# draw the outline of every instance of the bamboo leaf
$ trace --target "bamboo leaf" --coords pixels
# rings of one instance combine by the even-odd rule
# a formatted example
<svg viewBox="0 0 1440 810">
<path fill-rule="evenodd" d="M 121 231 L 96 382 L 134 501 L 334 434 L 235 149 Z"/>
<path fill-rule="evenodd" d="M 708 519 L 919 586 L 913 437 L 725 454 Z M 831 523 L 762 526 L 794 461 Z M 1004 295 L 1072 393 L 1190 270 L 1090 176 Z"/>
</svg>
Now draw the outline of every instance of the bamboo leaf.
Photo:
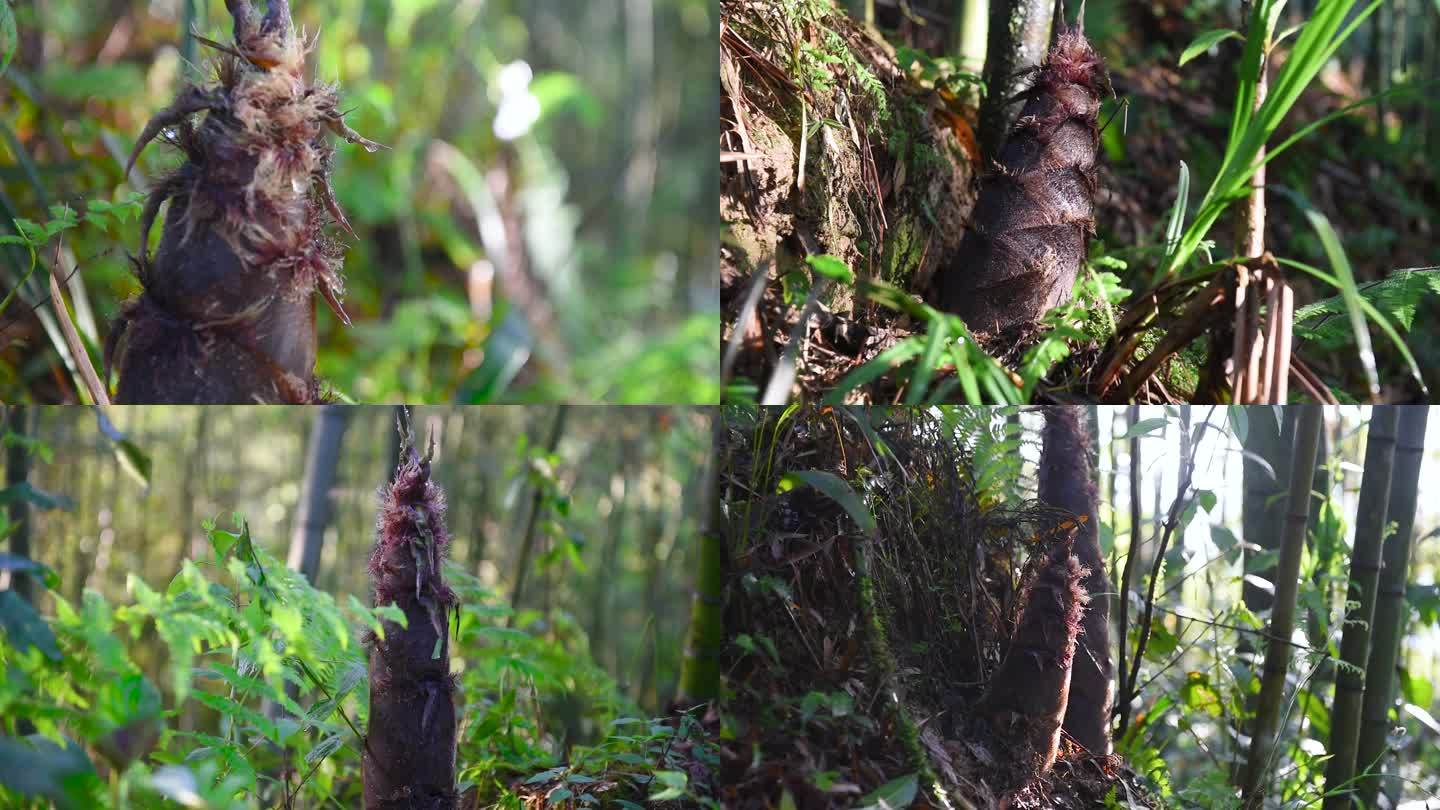
<svg viewBox="0 0 1440 810">
<path fill-rule="evenodd" d="M 918 776 L 912 773 L 890 781 L 866 796 L 860 802 L 861 810 L 898 810 L 909 807 L 914 801 L 918 793 Z"/>
<path fill-rule="evenodd" d="M 1379 397 L 1379 377 L 1370 335 L 1366 324 L 1359 291 L 1346 255 L 1338 237 L 1327 217 L 1313 207 L 1300 195 L 1283 188 L 1278 188 L 1282 193 L 1291 198 L 1304 214 L 1319 236 L 1322 246 L 1339 282 L 1338 286 L 1348 314 L 1363 368 L 1366 375 L 1370 397 L 1373 401 Z"/>
<path fill-rule="evenodd" d="M 1115 437 L 1114 441 L 1121 441 L 1153 434 L 1164 429 L 1167 420 L 1162 417 L 1139 420 L 1122 435 Z"/>
<path fill-rule="evenodd" d="M 1215 29 L 1201 33 L 1185 48 L 1178 62 L 1178 66 L 1183 66 L 1219 43 L 1232 38 L 1239 39 L 1245 39 L 1240 33 L 1232 29 Z"/>
</svg>

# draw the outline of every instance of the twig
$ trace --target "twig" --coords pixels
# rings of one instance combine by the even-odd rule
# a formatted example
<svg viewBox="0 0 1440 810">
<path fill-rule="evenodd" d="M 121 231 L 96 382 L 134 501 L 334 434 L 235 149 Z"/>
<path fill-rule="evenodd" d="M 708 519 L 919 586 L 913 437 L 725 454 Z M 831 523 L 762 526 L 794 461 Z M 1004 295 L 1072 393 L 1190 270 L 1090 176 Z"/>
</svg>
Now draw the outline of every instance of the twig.
<svg viewBox="0 0 1440 810">
<path fill-rule="evenodd" d="M 722 387 L 729 382 L 742 340 L 748 330 L 751 319 L 755 317 L 757 308 L 768 280 L 770 263 L 770 258 L 762 260 L 749 282 L 746 295 L 727 344 L 721 367 L 721 383 Z"/>
<path fill-rule="evenodd" d="M 1131 664 L 1131 671 L 1126 679 L 1124 694 L 1127 700 L 1133 696 L 1143 656 L 1149 640 L 1155 600 L 1155 592 L 1165 551 L 1183 510 L 1187 506 L 1190 499 L 1189 492 L 1193 474 L 1194 461 L 1192 457 L 1181 472 L 1181 480 L 1167 517 L 1152 568 L 1142 624 L 1139 627 L 1140 636 L 1134 658 Z M 1123 646 L 1124 638 L 1120 640 Z"/>
<path fill-rule="evenodd" d="M 52 267 L 49 280 L 51 295 L 59 326 L 72 355 L 81 380 L 85 385 L 94 404 L 108 406 L 111 402 L 107 392 L 98 375 L 70 316 L 58 282 L 57 268 L 59 267 L 61 246 L 64 240 L 57 239 L 55 263 Z"/>
<path fill-rule="evenodd" d="M 1134 565 L 1141 545 L 1139 541 L 1139 528 L 1141 524 L 1141 505 L 1139 472 L 1140 436 L 1131 437 L 1130 448 L 1130 502 L 1131 510 L 1130 533 L 1130 547 L 1127 553 L 1126 562 L 1122 575 L 1120 593 L 1119 646 L 1119 670 L 1122 679 L 1120 699 L 1116 701 L 1119 713 L 1119 723 L 1116 734 L 1123 735 L 1129 719 L 1131 696 L 1125 679 L 1126 667 L 1126 653 L 1128 634 L 1129 594 Z M 1130 406 L 1131 424 L 1138 422 L 1139 406 Z"/>
</svg>

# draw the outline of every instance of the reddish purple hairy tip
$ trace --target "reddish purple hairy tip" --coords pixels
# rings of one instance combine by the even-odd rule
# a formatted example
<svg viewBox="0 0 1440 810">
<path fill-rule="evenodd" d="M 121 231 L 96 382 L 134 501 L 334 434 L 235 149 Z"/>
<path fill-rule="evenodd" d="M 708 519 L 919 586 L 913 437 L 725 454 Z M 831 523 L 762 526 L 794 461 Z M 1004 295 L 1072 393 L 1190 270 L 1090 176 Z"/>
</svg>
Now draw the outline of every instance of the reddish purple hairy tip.
<svg viewBox="0 0 1440 810">
<path fill-rule="evenodd" d="M 1044 82 L 1077 84 L 1088 88 L 1097 95 L 1111 95 L 1111 85 L 1103 62 L 1082 32 L 1076 29 L 1070 29 L 1061 33 L 1048 56 L 1038 81 Z"/>
<path fill-rule="evenodd" d="M 368 567 L 374 580 L 377 604 L 395 601 L 403 594 L 415 592 L 415 557 L 408 546 L 422 543 L 437 574 L 450 540 L 445 522 L 446 500 L 443 490 L 431 479 L 430 453 L 420 457 L 408 443 L 393 481 L 380 488 L 380 504 L 377 516 L 377 541 Z M 431 586 L 443 597 L 448 597 L 448 590 L 437 575 Z"/>
</svg>

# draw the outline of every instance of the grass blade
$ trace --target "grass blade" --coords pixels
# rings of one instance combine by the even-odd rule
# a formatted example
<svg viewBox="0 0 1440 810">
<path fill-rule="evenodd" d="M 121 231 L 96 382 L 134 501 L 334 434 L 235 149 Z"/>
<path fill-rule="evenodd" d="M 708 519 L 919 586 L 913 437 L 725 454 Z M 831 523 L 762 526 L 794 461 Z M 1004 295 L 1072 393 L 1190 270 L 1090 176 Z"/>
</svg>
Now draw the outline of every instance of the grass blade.
<svg viewBox="0 0 1440 810">
<path fill-rule="evenodd" d="M 913 371 L 904 401 L 907 406 L 916 406 L 923 402 L 925 393 L 947 337 L 947 319 L 940 318 L 930 324 L 928 337 L 924 350 Z"/>
<path fill-rule="evenodd" d="M 1422 377 L 1417 361 L 1398 332 L 1385 316 L 1368 301 L 1361 297 L 1358 302 L 1360 308 L 1381 330 L 1391 340 L 1406 362 L 1412 377 L 1419 387 L 1423 395 L 1428 397 L 1429 390 Z M 1303 271 L 1339 289 L 1340 285 L 1339 279 L 1313 266 L 1292 259 L 1276 258 L 1282 265 Z"/>
<path fill-rule="evenodd" d="M 1317 233 L 1325 253 L 1336 275 L 1339 290 L 1347 309 L 1372 401 L 1379 398 L 1379 377 L 1371 340 L 1361 304 L 1363 300 L 1355 281 L 1352 269 L 1337 234 L 1327 217 L 1312 206 L 1302 196 L 1287 189 L 1276 189 L 1291 199 L 1300 209 Z"/>
<path fill-rule="evenodd" d="M 922 339 L 916 335 L 901 341 L 878 355 L 863 365 L 847 374 L 823 400 L 823 404 L 836 406 L 844 404 L 846 394 L 880 377 L 906 362 L 919 356 L 924 350 Z"/>
</svg>

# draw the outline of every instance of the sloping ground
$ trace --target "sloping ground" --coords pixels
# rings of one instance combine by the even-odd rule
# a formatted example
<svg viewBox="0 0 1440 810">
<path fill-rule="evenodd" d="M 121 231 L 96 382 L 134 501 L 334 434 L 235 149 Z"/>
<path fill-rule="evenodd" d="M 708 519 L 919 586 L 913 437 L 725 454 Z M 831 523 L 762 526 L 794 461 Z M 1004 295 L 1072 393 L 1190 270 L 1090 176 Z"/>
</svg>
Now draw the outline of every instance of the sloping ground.
<svg viewBox="0 0 1440 810">
<path fill-rule="evenodd" d="M 805 407 L 790 415 L 728 408 L 721 451 L 729 567 L 723 601 L 728 640 L 721 661 L 724 683 L 719 797 L 727 808 L 874 806 L 882 797 L 892 806 L 982 808 L 1082 808 L 1102 806 L 1111 795 L 1137 806 L 1153 806 L 1139 780 L 1118 756 L 1095 757 L 1064 741 L 1054 767 L 1044 774 L 1022 756 L 1017 732 L 976 709 L 1004 655 L 1018 620 L 1021 560 L 1052 549 L 1064 516 L 1032 503 L 1007 505 L 985 498 L 977 484 L 1014 471 L 988 442 L 969 449 L 941 436 L 951 433 L 942 418 L 920 410 L 866 411 Z"/>
<path fill-rule="evenodd" d="M 876 308 L 816 287 L 814 306 L 825 314 L 812 335 L 791 334 L 811 291 L 803 257 L 814 254 L 834 255 L 865 279 L 869 268 L 878 268 L 873 278 L 910 290 L 922 290 L 958 245 L 973 202 L 972 167 L 977 152 L 965 111 L 902 70 L 893 51 L 827 3 L 722 0 L 721 7 L 721 214 L 726 227 L 721 246 L 724 341 L 738 328 L 742 333 L 734 373 L 750 380 L 767 380 L 781 353 L 795 338 L 805 339 L 798 383 L 803 391 L 829 389 L 843 374 L 912 331 L 906 319 L 886 310 L 883 317 L 867 317 Z M 764 286 L 756 317 L 736 325 L 753 282 Z"/>
<path fill-rule="evenodd" d="M 955 84 L 938 80 L 918 52 L 895 50 L 823 3 L 721 2 L 722 139 L 722 334 L 733 398 L 755 397 L 788 364 L 797 370 L 785 393 L 815 401 L 884 350 L 925 329 L 914 314 L 939 268 L 949 265 L 969 220 L 978 165 L 969 126 L 975 111 L 954 102 Z M 1032 400 L 1069 400 L 1093 396 L 1095 367 L 1126 308 L 1141 309 L 1183 159 L 1193 172 L 1192 204 L 1208 182 L 1226 138 L 1235 56 L 1230 43 L 1177 69 L 1178 54 L 1200 30 L 1225 21 L 1189 19 L 1175 3 L 1155 3 L 1113 22 L 1100 47 L 1111 64 L 1114 89 L 1129 110 L 1107 118 L 1096 195 L 1096 272 L 1115 271 L 1134 295 L 1117 307 L 1086 301 L 1084 341 L 1071 334 L 1070 356 L 1044 374 Z M 1393 293 L 1367 287 L 1399 269 L 1434 265 L 1433 235 L 1440 179 L 1408 122 L 1418 101 L 1414 93 L 1386 114 L 1394 142 L 1378 138 L 1374 108 L 1365 107 L 1312 133 L 1271 165 L 1270 185 L 1300 191 L 1338 228 L 1361 286 L 1386 313 L 1395 315 L 1431 391 L 1440 389 L 1440 343 L 1432 339 L 1440 308 L 1440 273 L 1411 273 Z M 1288 273 L 1297 296 L 1296 352 L 1322 383 L 1343 400 L 1365 391 L 1362 368 L 1334 290 L 1296 271 Z M 1368 95 L 1357 64 L 1336 64 L 1306 89 L 1275 141 Z M 1314 230 L 1288 197 L 1270 194 L 1266 242 L 1275 254 L 1328 267 Z M 1181 401 L 1194 397 L 1207 350 L 1202 339 L 1162 364 L 1135 398 L 1144 401 Z M 803 257 L 811 253 L 833 253 L 866 279 L 890 284 L 876 297 L 890 306 L 851 301 L 851 286 L 818 282 L 813 300 Z M 1385 401 L 1406 401 L 1419 395 L 1397 349 L 1372 326 Z M 999 335 L 973 334 L 983 348 L 1012 371 L 1048 329 L 1033 324 Z M 844 396 L 854 402 L 891 402 L 906 384 L 903 371 L 865 381 Z M 1213 230 L 1218 258 L 1228 254 L 1236 224 L 1227 216 Z M 1159 335 L 1150 334 L 1135 357 L 1147 354 Z"/>
</svg>

